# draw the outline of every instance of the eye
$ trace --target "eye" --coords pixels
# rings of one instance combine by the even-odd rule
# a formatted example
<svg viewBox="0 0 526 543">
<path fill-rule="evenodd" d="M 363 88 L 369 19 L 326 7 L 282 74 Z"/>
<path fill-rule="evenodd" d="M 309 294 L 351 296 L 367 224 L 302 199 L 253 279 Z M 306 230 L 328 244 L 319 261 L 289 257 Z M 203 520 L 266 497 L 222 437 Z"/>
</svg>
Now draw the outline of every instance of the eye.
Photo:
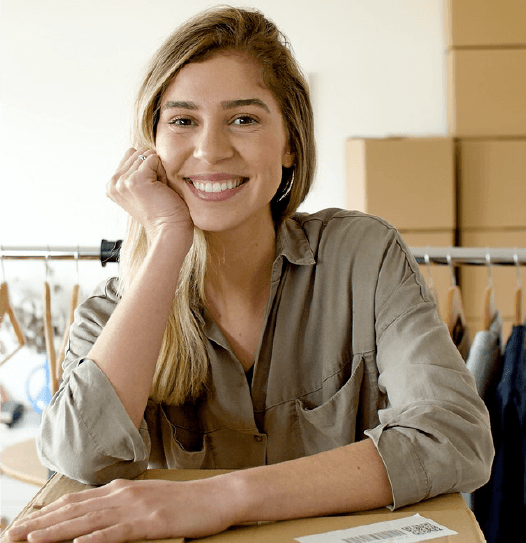
<svg viewBox="0 0 526 543">
<path fill-rule="evenodd" d="M 248 115 L 241 115 L 237 117 L 232 121 L 232 124 L 237 125 L 249 125 L 258 124 L 259 122 L 255 117 Z"/>
<path fill-rule="evenodd" d="M 190 126 L 193 124 L 193 120 L 191 118 L 185 117 L 175 117 L 177 118 L 173 118 L 168 121 L 168 125 L 175 127 L 183 127 Z"/>
</svg>

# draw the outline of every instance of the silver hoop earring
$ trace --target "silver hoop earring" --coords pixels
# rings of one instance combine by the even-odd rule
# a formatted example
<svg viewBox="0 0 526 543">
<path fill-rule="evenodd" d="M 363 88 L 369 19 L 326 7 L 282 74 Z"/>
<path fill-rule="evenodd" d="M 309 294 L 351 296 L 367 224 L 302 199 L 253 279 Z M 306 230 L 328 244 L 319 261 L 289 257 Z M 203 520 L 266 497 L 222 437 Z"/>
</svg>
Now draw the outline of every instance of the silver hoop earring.
<svg viewBox="0 0 526 543">
<path fill-rule="evenodd" d="M 292 174 L 283 191 L 283 194 L 276 201 L 281 202 L 291 191 L 293 186 L 294 180 L 294 170 L 293 168 L 292 173 Z"/>
</svg>

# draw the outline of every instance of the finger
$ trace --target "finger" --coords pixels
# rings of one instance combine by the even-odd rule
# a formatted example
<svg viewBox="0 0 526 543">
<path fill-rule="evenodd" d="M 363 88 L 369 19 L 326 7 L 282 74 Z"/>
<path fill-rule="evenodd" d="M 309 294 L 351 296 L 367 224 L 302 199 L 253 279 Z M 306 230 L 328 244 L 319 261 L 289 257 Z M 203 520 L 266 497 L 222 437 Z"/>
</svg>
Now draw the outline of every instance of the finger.
<svg viewBox="0 0 526 543">
<path fill-rule="evenodd" d="M 113 517 L 114 513 L 114 509 L 106 509 L 102 511 L 90 511 L 81 517 L 68 520 L 55 522 L 51 525 L 44 528 L 34 530 L 30 530 L 27 536 L 28 543 L 41 543 L 53 541 L 59 541 L 70 540 L 81 536 L 85 536 L 106 528 L 114 523 Z"/>
<path fill-rule="evenodd" d="M 148 150 L 139 154 L 135 157 L 133 157 L 134 162 L 130 167 L 126 175 L 123 176 L 122 179 L 130 178 L 132 174 L 138 171 L 147 174 L 144 176 L 141 175 L 140 179 L 151 181 L 159 181 L 166 185 L 168 181 L 164 168 L 158 155 L 153 150 Z"/>
<path fill-rule="evenodd" d="M 40 510 L 22 519 L 22 526 L 16 526 L 14 534 L 15 540 L 26 539 L 39 541 L 43 538 L 48 541 L 59 541 L 63 539 L 70 539 L 74 537 L 60 537 L 66 533 L 70 533 L 85 534 L 89 528 L 93 529 L 108 526 L 108 522 L 104 523 L 104 517 L 113 514 L 114 506 L 112 499 L 112 494 L 114 490 L 119 488 L 119 481 L 117 480 L 107 485 L 100 487 L 66 495 Z M 94 517 L 100 520 L 100 524 L 92 521 Z"/>
<path fill-rule="evenodd" d="M 26 534 L 33 530 L 45 527 L 57 521 L 57 519 L 66 520 L 87 512 L 101 508 L 101 502 L 98 500 L 108 495 L 108 490 L 107 486 L 100 487 L 79 492 L 68 494 L 15 522 L 10 531 L 17 534 Z"/>
<path fill-rule="evenodd" d="M 136 170 L 144 161 L 138 158 L 141 155 L 146 156 L 151 153 L 151 149 L 143 148 L 136 149 L 131 147 L 126 153 L 120 163 L 112 179 L 116 180 L 120 178 L 124 175 Z"/>
<path fill-rule="evenodd" d="M 151 532 L 149 535 L 143 528 L 139 521 L 132 522 L 120 523 L 94 532 L 85 536 L 80 536 L 75 539 L 75 543 L 90 543 L 95 540 L 100 543 L 124 543 L 130 541 L 149 539 L 151 539 Z"/>
<path fill-rule="evenodd" d="M 168 180 L 167 175 L 161 160 L 157 154 L 152 151 L 152 154 L 148 158 L 149 162 L 149 166 L 155 171 L 158 180 L 167 185 L 168 185 Z"/>
<path fill-rule="evenodd" d="M 130 157 L 134 155 L 137 151 L 134 147 L 128 149 L 121 160 L 117 169 L 118 170 L 120 170 L 129 159 Z"/>
</svg>

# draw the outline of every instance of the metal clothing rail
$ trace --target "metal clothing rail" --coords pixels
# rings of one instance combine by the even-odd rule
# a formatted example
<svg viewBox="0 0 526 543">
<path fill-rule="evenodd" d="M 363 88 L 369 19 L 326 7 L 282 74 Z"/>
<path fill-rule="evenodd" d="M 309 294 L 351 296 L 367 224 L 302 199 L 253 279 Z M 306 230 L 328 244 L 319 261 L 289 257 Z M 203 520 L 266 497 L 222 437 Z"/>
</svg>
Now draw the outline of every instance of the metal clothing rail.
<svg viewBox="0 0 526 543">
<path fill-rule="evenodd" d="M 410 249 L 418 263 L 422 264 L 427 262 L 440 265 L 477 265 L 481 266 L 494 265 L 526 265 L 526 248 L 498 248 L 490 247 L 486 248 L 474 247 L 411 247 Z"/>
<path fill-rule="evenodd" d="M 432 264 L 457 266 L 464 265 L 526 265 L 526 248 L 505 248 L 447 247 L 411 247 L 410 249 L 419 264 L 428 263 Z M 122 240 L 112 241 L 102 240 L 100 247 L 71 246 L 67 247 L 48 246 L 44 247 L 0 247 L 0 259 L 80 260 L 99 260 L 104 267 L 106 263 L 118 261 Z"/>
<path fill-rule="evenodd" d="M 0 246 L 0 260 L 9 259 L 25 260 L 23 259 L 42 260 L 100 260 L 103 267 L 109 262 L 117 262 L 119 257 L 120 248 L 122 244 L 122 240 L 110 241 L 103 239 L 99 247 L 74 246 L 16 247 Z"/>
</svg>

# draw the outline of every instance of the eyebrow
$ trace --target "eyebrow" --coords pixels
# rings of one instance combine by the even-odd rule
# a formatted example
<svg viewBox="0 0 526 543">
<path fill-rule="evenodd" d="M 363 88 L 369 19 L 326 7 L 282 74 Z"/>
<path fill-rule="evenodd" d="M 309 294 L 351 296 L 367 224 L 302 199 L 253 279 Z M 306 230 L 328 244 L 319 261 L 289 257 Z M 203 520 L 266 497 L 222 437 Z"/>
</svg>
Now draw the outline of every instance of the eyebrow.
<svg viewBox="0 0 526 543">
<path fill-rule="evenodd" d="M 223 109 L 233 109 L 246 106 L 257 106 L 262 108 L 270 114 L 270 108 L 261 100 L 257 98 L 252 98 L 248 99 L 238 99 L 220 102 Z M 197 110 L 199 109 L 198 105 L 193 102 L 185 101 L 167 101 L 162 108 L 162 110 L 177 108 L 192 110 Z"/>
<path fill-rule="evenodd" d="M 270 114 L 270 108 L 261 100 L 257 98 L 252 98 L 250 99 L 240 99 L 223 102 L 221 104 L 224 109 L 233 109 L 239 107 L 248 106 L 252 105 L 260 107 L 264 109 Z"/>
<path fill-rule="evenodd" d="M 162 108 L 162 110 L 176 108 L 185 109 L 196 110 L 199 108 L 198 107 L 195 103 L 186 101 L 167 101 Z"/>
</svg>

